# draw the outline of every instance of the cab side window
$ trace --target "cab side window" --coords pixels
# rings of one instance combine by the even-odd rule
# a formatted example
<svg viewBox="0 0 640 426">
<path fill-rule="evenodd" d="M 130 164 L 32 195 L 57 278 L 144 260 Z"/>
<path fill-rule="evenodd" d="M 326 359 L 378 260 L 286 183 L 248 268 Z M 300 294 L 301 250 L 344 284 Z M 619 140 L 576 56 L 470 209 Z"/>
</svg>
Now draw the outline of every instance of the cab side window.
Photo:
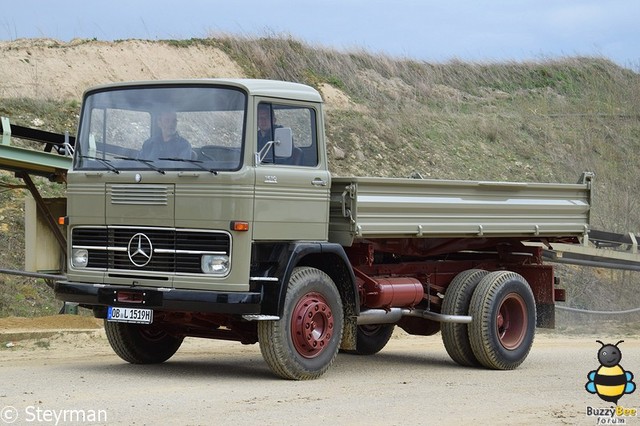
<svg viewBox="0 0 640 426">
<path fill-rule="evenodd" d="M 292 129 L 293 139 L 293 148 L 291 157 L 287 158 L 275 157 L 272 149 L 266 156 L 264 162 L 287 165 L 298 166 L 315 167 L 318 163 L 316 117 L 316 112 L 313 108 L 272 103 L 261 102 L 258 106 L 257 122 L 258 132 L 258 151 L 262 150 L 267 142 L 273 140 L 274 129 L 281 127 Z"/>
</svg>

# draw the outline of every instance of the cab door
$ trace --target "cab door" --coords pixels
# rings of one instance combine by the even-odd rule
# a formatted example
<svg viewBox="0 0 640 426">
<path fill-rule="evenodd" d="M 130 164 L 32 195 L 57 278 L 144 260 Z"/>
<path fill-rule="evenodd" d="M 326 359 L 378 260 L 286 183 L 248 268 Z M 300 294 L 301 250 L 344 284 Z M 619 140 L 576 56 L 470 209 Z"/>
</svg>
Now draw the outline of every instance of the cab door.
<svg viewBox="0 0 640 426">
<path fill-rule="evenodd" d="M 319 149 L 318 136 L 322 135 L 318 128 L 317 110 L 311 106 L 268 102 L 259 102 L 256 117 L 255 150 L 258 154 L 254 160 L 256 165 L 253 240 L 303 240 L 326 241 L 328 236 L 330 176 L 326 166 L 326 156 L 323 150 Z M 273 144 L 269 144 L 277 127 L 290 128 L 293 138 L 293 148 L 290 155 L 282 157 L 277 156 Z M 268 122 L 264 122 L 268 111 Z"/>
</svg>

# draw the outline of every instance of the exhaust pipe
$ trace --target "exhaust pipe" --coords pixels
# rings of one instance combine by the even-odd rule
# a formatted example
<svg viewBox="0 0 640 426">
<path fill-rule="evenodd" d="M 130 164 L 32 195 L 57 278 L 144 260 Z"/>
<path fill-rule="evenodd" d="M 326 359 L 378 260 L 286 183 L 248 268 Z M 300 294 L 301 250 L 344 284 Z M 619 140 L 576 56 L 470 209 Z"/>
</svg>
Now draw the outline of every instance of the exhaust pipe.
<svg viewBox="0 0 640 426">
<path fill-rule="evenodd" d="M 456 315 L 446 315 L 420 309 L 396 308 L 390 308 L 389 310 L 379 309 L 369 309 L 361 312 L 357 319 L 357 324 L 362 325 L 385 324 L 398 322 L 404 316 L 418 317 L 439 322 L 444 322 L 468 324 L 472 322 L 472 316 Z"/>
</svg>

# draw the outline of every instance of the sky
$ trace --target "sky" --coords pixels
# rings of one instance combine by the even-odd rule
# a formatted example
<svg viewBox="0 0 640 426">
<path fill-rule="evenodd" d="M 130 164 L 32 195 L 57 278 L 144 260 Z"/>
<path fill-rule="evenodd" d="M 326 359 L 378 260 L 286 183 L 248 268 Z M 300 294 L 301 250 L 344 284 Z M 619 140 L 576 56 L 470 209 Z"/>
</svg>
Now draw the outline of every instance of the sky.
<svg viewBox="0 0 640 426">
<path fill-rule="evenodd" d="M 429 62 L 446 62 L 452 59 L 479 62 L 525 61 L 574 56 L 594 56 L 607 58 L 622 66 L 640 71 L 640 0 L 383 0 L 174 0 L 170 1 L 160 0 L 0 0 L 0 40 L 10 41 L 20 38 L 52 38 L 67 42 L 74 38 L 95 38 L 99 40 L 113 40 L 135 38 L 152 40 L 202 38 L 223 34 L 256 37 L 274 35 L 289 36 L 312 45 L 346 51 L 361 50 Z"/>
</svg>

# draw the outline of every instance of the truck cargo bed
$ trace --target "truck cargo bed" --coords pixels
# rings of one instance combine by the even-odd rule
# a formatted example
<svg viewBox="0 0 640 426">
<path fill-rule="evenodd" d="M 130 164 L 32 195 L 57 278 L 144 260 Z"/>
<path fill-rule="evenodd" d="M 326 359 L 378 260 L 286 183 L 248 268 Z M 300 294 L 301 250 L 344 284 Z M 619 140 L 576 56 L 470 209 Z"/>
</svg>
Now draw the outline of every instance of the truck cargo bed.
<svg viewBox="0 0 640 426">
<path fill-rule="evenodd" d="M 486 237 L 547 237 L 582 236 L 588 231 L 590 207 L 592 174 L 585 173 L 577 184 L 474 181 L 356 177 L 332 178 L 329 235 L 330 241 L 349 246 L 357 239 L 414 237 L 418 238 L 447 237 L 463 238 Z"/>
</svg>

